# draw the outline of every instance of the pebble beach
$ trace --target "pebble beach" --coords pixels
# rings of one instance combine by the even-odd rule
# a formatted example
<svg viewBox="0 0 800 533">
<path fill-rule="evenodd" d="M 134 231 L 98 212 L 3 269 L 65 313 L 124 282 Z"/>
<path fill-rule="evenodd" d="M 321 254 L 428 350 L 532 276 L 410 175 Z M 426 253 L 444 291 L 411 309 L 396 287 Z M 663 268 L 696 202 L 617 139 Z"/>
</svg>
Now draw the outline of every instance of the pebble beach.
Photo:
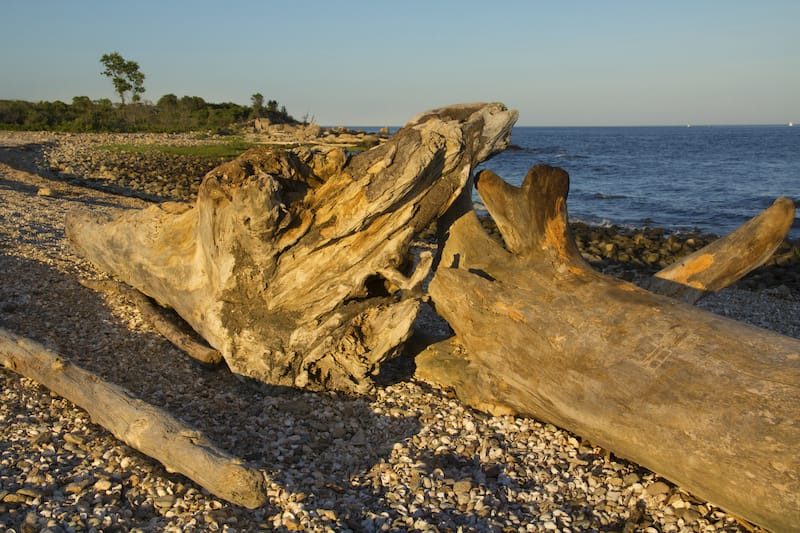
<svg viewBox="0 0 800 533">
<path fill-rule="evenodd" d="M 142 208 L 157 199 L 191 200 L 203 175 L 220 161 L 110 153 L 98 147 L 115 143 L 186 144 L 225 141 L 186 134 L 90 135 L 0 131 L 0 327 L 31 339 L 191 425 L 221 448 L 264 472 L 270 503 L 254 511 L 230 504 L 114 438 L 82 410 L 29 379 L 0 367 L 0 532 L 157 531 L 518 531 L 731 532 L 762 531 L 652 472 L 565 430 L 530 418 L 486 415 L 467 408 L 449 393 L 415 379 L 410 354 L 390 364 L 373 396 L 361 397 L 306 392 L 243 380 L 225 368 L 200 365 L 157 334 L 125 296 L 98 293 L 82 286 L 78 279 L 109 279 L 72 251 L 64 235 L 64 216 L 72 209 Z M 792 244 L 786 244 L 765 268 L 700 303 L 699 307 L 800 339 L 800 268 Z M 597 268 L 635 282 L 675 256 L 700 247 L 711 237 L 685 236 L 678 240 L 652 232 L 615 241 L 608 229 L 583 228 L 577 235 L 585 255 Z M 448 326 L 424 305 L 418 328 L 441 335 Z M 633 242 L 656 241 L 639 255 Z M 417 248 L 434 248 L 434 243 L 420 239 Z"/>
</svg>

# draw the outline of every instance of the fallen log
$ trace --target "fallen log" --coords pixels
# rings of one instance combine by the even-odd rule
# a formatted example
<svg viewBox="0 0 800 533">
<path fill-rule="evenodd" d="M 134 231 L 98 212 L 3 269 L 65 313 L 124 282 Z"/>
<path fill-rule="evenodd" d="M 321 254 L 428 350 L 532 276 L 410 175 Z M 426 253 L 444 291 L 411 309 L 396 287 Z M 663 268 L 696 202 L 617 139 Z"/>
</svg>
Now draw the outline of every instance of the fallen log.
<svg viewBox="0 0 800 533">
<path fill-rule="evenodd" d="M 169 341 L 175 346 L 191 357 L 205 364 L 211 365 L 221 363 L 222 355 L 216 350 L 195 339 L 192 334 L 173 321 L 167 318 L 164 314 L 146 295 L 123 283 L 109 280 L 94 280 L 80 279 L 79 284 L 96 291 L 119 294 L 130 300 L 139 310 L 145 319 L 158 333 Z"/>
<path fill-rule="evenodd" d="M 175 311 L 220 353 L 233 371 L 272 384 L 356 392 L 367 392 L 382 362 L 398 354 L 411 333 L 419 304 L 420 286 L 432 263 L 426 257 L 416 268 L 407 260 L 411 237 L 442 215 L 463 189 L 476 165 L 506 147 L 517 115 L 500 104 L 464 104 L 419 114 L 384 144 L 350 158 L 342 149 L 323 151 L 254 149 L 205 175 L 195 204 L 165 203 L 140 211 L 117 212 L 111 219 L 83 211 L 67 218 L 67 235 L 78 252 L 104 270 Z"/>
<path fill-rule="evenodd" d="M 241 506 L 254 509 L 267 503 L 266 482 L 263 473 L 247 466 L 239 459 L 217 448 L 200 434 L 164 411 L 131 396 L 125 389 L 104 381 L 97 376 L 70 363 L 38 343 L 19 336 L 0 328 L 0 363 L 7 368 L 39 383 L 88 412 L 93 421 L 133 448 L 161 462 L 168 471 L 181 473 L 219 497 Z"/>
<path fill-rule="evenodd" d="M 531 416 L 563 427 L 654 471 L 695 494 L 750 521 L 777 531 L 797 530 L 800 519 L 800 459 L 797 452 L 800 439 L 800 341 L 699 310 L 686 303 L 658 295 L 594 271 L 582 258 L 568 230 L 566 202 L 569 178 L 563 170 L 542 165 L 531 168 L 521 188 L 512 187 L 487 170 L 477 176 L 477 190 L 501 231 L 506 247 L 489 238 L 472 212 L 454 222 L 429 291 L 437 310 L 455 330 L 455 338 L 433 346 L 416 358 L 418 378 L 452 389 L 467 404 L 492 413 Z"/>
</svg>

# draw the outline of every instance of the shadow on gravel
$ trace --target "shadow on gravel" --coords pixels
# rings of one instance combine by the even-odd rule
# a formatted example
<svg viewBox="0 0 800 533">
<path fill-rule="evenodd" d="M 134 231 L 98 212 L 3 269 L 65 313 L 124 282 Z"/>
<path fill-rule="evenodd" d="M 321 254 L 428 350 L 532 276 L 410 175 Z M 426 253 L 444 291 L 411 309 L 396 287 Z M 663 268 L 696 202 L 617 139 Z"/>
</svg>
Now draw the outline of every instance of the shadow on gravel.
<svg viewBox="0 0 800 533">
<path fill-rule="evenodd" d="M 69 173 L 65 173 L 47 170 L 48 166 L 44 156 L 44 148 L 48 143 L 31 143 L 18 145 L 0 145 L 0 162 L 4 163 L 17 170 L 33 174 L 50 181 L 59 182 L 92 189 L 116 195 L 136 198 L 150 202 L 164 202 L 172 199 L 165 196 L 152 194 L 115 184 L 102 179 L 91 179 Z"/>
<path fill-rule="evenodd" d="M 303 493 L 305 508 L 342 508 L 341 502 L 362 489 L 352 485 L 351 476 L 368 471 L 388 456 L 394 444 L 420 431 L 420 421 L 415 417 L 377 415 L 371 410 L 368 399 L 332 394 L 319 394 L 266 385 L 234 375 L 224 366 L 210 367 L 197 363 L 159 336 L 129 325 L 140 320 L 120 296 L 113 307 L 123 309 L 121 317 L 106 304 L 104 296 L 81 286 L 75 278 L 39 262 L 0 253 L 0 326 L 41 343 L 83 368 L 127 389 L 136 397 L 164 409 L 203 433 L 216 445 L 266 471 L 274 481 L 291 493 Z M 191 485 L 180 475 L 166 473 L 159 464 L 155 469 L 178 486 Z M 140 517 L 126 525 L 145 524 L 161 515 L 155 510 Z M 240 510 L 238 528 L 248 529 L 256 524 L 242 524 Z M 152 504 L 142 499 L 136 506 Z M 223 510 L 235 507 L 223 502 Z M 353 516 L 358 516 L 361 510 L 353 508 Z M 24 476 L 16 483 L 24 485 Z M 48 395 L 42 386 L 41 395 Z"/>
<path fill-rule="evenodd" d="M 118 202 L 99 200 L 95 198 L 83 197 L 78 196 L 53 193 L 52 195 L 45 197 L 53 197 L 84 206 L 99 207 L 109 207 L 117 209 L 122 208 Z M 31 196 L 43 196 L 39 194 L 39 187 L 23 183 L 10 179 L 0 178 L 0 191 L 5 190 L 25 193 Z"/>
<path fill-rule="evenodd" d="M 43 171 L 44 165 L 44 148 L 45 144 L 39 143 L 27 143 L 29 144 L 11 145 L 0 145 L 0 161 L 18 170 L 38 175 L 46 179 L 54 179 L 52 173 Z"/>
</svg>

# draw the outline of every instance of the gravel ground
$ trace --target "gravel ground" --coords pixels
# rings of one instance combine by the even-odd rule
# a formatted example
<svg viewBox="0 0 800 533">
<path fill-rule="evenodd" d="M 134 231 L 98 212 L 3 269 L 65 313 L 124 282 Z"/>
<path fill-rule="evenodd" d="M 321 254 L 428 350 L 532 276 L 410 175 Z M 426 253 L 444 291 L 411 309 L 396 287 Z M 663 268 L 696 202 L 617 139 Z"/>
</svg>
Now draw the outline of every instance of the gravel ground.
<svg viewBox="0 0 800 533">
<path fill-rule="evenodd" d="M 0 134 L 0 234 L 0 327 L 35 340 L 192 425 L 220 447 L 264 471 L 269 481 L 269 504 L 254 511 L 223 502 L 181 475 L 168 473 L 160 464 L 121 443 L 91 421 L 85 412 L 28 379 L 0 368 L 0 523 L 9 531 L 246 531 L 269 530 L 354 531 L 760 531 L 684 491 L 646 469 L 622 459 L 562 429 L 529 418 L 488 416 L 468 409 L 444 392 L 411 378 L 408 361 L 402 362 L 371 398 L 311 393 L 247 382 L 225 369 L 198 365 L 155 333 L 123 296 L 103 296 L 79 285 L 78 278 L 104 279 L 105 275 L 72 253 L 64 238 L 63 221 L 67 210 L 144 206 L 146 201 L 83 187 L 36 166 L 41 159 L 41 143 L 55 142 L 52 134 Z M 778 289 L 776 293 L 729 290 L 704 301 L 705 308 L 799 337 L 800 300 L 795 292 Z M 431 328 L 443 326 L 428 308 L 422 320 Z M 61 136 L 58 142 L 79 142 L 78 138 Z"/>
</svg>

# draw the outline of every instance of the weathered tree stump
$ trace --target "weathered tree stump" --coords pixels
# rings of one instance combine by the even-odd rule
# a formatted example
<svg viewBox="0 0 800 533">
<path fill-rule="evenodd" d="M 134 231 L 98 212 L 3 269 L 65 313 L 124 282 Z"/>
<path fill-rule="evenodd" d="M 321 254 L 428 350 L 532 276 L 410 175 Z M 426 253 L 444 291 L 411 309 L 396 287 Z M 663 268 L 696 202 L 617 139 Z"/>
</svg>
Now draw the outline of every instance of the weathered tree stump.
<svg viewBox="0 0 800 533">
<path fill-rule="evenodd" d="M 568 229 L 566 203 L 568 176 L 564 170 L 540 165 L 530 170 L 521 188 L 511 187 L 488 170 L 479 174 L 476 188 L 501 231 L 506 248 L 487 236 L 473 212 L 454 222 L 429 291 L 438 311 L 456 332 L 454 338 L 433 346 L 416 359 L 418 377 L 451 389 L 467 404 L 488 412 L 531 416 L 556 424 L 659 473 L 697 495 L 759 525 L 778 531 L 795 530 L 800 522 L 800 341 L 699 310 L 688 304 L 595 272 L 581 257 Z"/>
<path fill-rule="evenodd" d="M 430 258 L 423 260 L 414 273 L 407 260 L 411 237 L 444 213 L 466 185 L 476 164 L 506 148 L 517 113 L 500 104 L 468 104 L 443 108 L 418 115 L 384 144 L 351 158 L 341 149 L 327 151 L 255 149 L 207 174 L 200 187 L 196 204 L 167 203 L 106 218 L 83 212 L 67 217 L 67 235 L 78 252 L 104 270 L 174 310 L 221 353 L 233 371 L 273 384 L 356 392 L 368 391 L 381 363 L 397 354 L 410 333 L 419 305 L 419 285 L 428 273 Z"/>
</svg>

